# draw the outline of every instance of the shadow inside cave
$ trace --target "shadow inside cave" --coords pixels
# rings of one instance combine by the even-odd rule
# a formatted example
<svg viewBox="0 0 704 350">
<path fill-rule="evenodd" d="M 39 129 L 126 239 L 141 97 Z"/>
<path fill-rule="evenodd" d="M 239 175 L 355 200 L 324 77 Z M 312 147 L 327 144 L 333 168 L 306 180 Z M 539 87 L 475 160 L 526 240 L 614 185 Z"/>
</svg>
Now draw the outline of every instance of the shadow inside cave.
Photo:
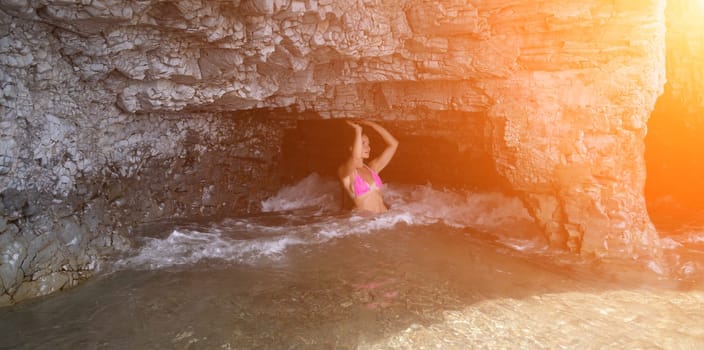
<svg viewBox="0 0 704 350">
<path fill-rule="evenodd" d="M 701 160 L 704 156 L 704 140 L 701 136 L 701 132 L 704 128 L 697 115 L 691 113 L 691 109 L 673 95 L 672 89 L 668 84 L 665 88 L 665 92 L 658 100 L 648 122 L 648 133 L 646 137 L 646 149 L 645 156 L 647 172 L 645 194 L 651 219 L 662 233 L 677 232 L 677 228 L 701 224 L 704 220 L 704 184 L 701 180 L 704 175 L 704 164 Z"/>
</svg>

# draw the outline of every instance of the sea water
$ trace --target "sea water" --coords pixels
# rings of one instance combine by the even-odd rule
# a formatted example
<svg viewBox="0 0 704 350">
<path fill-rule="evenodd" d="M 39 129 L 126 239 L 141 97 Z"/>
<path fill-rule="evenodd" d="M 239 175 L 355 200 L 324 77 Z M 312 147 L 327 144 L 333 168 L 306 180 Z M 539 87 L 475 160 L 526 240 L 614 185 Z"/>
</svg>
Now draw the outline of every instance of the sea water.
<svg viewBox="0 0 704 350">
<path fill-rule="evenodd" d="M 669 273 L 625 262 L 592 260 L 550 249 L 519 200 L 504 194 L 451 190 L 425 185 L 385 185 L 385 199 L 390 206 L 389 212 L 379 215 L 340 211 L 339 185 L 334 181 L 313 174 L 262 203 L 263 214 L 204 221 L 151 223 L 142 227 L 131 251 L 103 264 L 100 275 L 74 289 L 0 309 L 0 349 L 277 349 L 500 348 L 698 348 L 704 346 L 704 295 L 701 285 L 704 226 L 691 222 L 668 226 L 663 238 Z"/>
</svg>

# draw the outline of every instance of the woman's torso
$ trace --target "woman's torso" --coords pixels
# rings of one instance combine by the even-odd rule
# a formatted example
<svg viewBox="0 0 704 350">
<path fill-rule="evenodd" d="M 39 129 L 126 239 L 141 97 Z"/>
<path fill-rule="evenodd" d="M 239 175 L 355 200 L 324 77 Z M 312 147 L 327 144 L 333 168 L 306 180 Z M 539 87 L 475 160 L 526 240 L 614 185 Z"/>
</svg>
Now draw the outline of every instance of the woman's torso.
<svg viewBox="0 0 704 350">
<path fill-rule="evenodd" d="M 351 184 L 353 193 L 355 194 L 354 201 L 357 209 L 366 211 L 377 212 L 384 212 L 388 210 L 383 200 L 382 192 L 381 192 L 383 185 L 380 178 L 372 169 L 365 165 L 362 167 L 358 168 L 353 171 Z"/>
</svg>

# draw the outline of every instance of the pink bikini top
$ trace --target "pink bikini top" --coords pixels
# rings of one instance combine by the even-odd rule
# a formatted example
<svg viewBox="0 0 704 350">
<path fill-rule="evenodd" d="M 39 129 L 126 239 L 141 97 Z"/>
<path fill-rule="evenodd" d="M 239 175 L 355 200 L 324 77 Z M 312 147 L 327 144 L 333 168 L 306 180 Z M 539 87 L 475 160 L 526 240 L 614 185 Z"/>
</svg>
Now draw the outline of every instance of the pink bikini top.
<svg viewBox="0 0 704 350">
<path fill-rule="evenodd" d="M 355 170 L 353 188 L 356 197 L 360 197 L 368 192 L 373 188 L 381 189 L 383 185 L 381 180 L 377 173 L 369 167 L 365 165 L 370 172 L 375 182 L 370 185 L 360 176 L 356 169 Z"/>
</svg>

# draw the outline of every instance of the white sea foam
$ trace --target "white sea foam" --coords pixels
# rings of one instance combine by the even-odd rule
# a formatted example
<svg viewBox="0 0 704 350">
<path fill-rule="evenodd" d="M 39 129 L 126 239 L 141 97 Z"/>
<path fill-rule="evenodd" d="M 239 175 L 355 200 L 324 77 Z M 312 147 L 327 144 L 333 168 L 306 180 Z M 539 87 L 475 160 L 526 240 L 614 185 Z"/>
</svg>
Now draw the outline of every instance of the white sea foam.
<svg viewBox="0 0 704 350">
<path fill-rule="evenodd" d="M 518 199 L 499 193 L 483 193 L 459 192 L 435 189 L 428 185 L 423 186 L 401 186 L 389 188 L 389 198 L 392 204 L 393 211 L 410 213 L 418 223 L 430 223 L 440 221 L 452 226 L 459 227 L 488 228 L 496 229 L 504 225 L 526 220 L 532 221 L 527 211 Z"/>
<path fill-rule="evenodd" d="M 701 231 L 701 228 L 698 228 L 698 230 L 691 232 L 688 233 L 686 241 L 689 243 L 704 243 L 704 232 Z"/>
<path fill-rule="evenodd" d="M 661 248 L 670 250 L 677 249 L 687 246 L 700 245 L 704 242 L 704 225 L 696 225 L 688 224 L 669 231 L 664 231 L 665 237 L 660 238 Z"/>
<path fill-rule="evenodd" d="M 174 230 L 169 236 L 163 239 L 151 238 L 146 238 L 145 243 L 139 250 L 138 254 L 120 261 L 117 265 L 126 267 L 155 269 L 178 265 L 193 264 L 205 259 L 220 259 L 235 262 L 252 263 L 262 258 L 276 258 L 290 245 L 306 243 L 296 237 L 286 236 L 281 236 L 265 239 L 238 240 L 227 237 L 221 233 Z"/>
<path fill-rule="evenodd" d="M 321 178 L 317 173 L 313 173 L 294 185 L 284 187 L 274 196 L 261 202 L 262 211 L 267 212 L 284 211 L 311 207 L 315 207 L 328 210 L 339 210 L 340 196 L 340 191 L 339 186 L 336 181 Z"/>
<path fill-rule="evenodd" d="M 341 192 L 336 180 L 323 178 L 316 174 L 312 174 L 296 184 L 282 189 L 274 196 L 261 203 L 267 214 L 255 217 L 230 219 L 197 229 L 176 229 L 165 238 L 145 238 L 136 254 L 120 262 L 121 266 L 153 269 L 177 265 L 192 264 L 205 259 L 218 259 L 241 263 L 256 263 L 263 259 L 276 260 L 285 256 L 285 250 L 292 245 L 317 244 L 348 235 L 370 234 L 395 227 L 400 224 L 413 225 L 425 225 L 440 223 L 455 227 L 466 227 L 490 232 L 494 234 L 504 232 L 503 238 L 506 245 L 518 250 L 539 249 L 537 242 L 529 235 L 514 234 L 533 222 L 519 200 L 499 193 L 482 193 L 458 192 L 436 189 L 429 185 L 385 185 L 385 199 L 391 209 L 382 215 L 368 215 L 353 212 L 340 215 L 339 206 Z"/>
<path fill-rule="evenodd" d="M 682 244 L 673 239 L 669 237 L 665 237 L 665 238 L 660 239 L 662 249 L 674 249 L 682 247 Z"/>
<path fill-rule="evenodd" d="M 538 239 L 517 239 L 509 237 L 506 237 L 500 240 L 503 244 L 515 250 L 522 251 L 545 251 L 548 247 Z"/>
</svg>

